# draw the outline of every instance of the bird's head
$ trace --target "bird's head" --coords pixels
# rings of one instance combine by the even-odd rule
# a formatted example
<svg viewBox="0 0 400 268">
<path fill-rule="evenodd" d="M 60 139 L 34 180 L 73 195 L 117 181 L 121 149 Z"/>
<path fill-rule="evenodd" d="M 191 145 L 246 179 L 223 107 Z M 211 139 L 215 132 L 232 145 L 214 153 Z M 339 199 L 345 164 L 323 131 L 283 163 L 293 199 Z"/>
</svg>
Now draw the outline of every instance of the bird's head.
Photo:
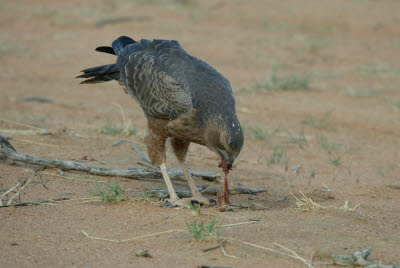
<svg viewBox="0 0 400 268">
<path fill-rule="evenodd" d="M 217 155 L 221 157 L 222 162 L 226 162 L 227 170 L 231 169 L 232 166 L 235 159 L 239 154 L 243 145 L 244 139 L 243 131 L 239 122 L 235 115 L 233 118 L 225 119 L 221 118 L 217 118 L 211 123 L 209 125 L 206 132 L 206 146 L 211 150 L 218 154 Z"/>
</svg>

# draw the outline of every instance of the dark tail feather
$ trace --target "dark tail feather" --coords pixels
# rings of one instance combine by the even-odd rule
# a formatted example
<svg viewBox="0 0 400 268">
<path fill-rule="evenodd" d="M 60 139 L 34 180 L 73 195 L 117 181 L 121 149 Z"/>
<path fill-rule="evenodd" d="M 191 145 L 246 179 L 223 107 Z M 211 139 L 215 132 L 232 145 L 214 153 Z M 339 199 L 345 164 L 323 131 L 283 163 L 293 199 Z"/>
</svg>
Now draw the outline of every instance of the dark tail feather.
<svg viewBox="0 0 400 268">
<path fill-rule="evenodd" d="M 137 42 L 130 38 L 126 36 L 122 36 L 118 38 L 112 43 L 112 47 L 116 55 L 120 55 L 124 48 L 129 45 Z"/>
<path fill-rule="evenodd" d="M 99 66 L 83 70 L 82 69 L 83 74 L 75 78 L 91 78 L 81 82 L 81 84 L 86 84 L 99 83 L 108 81 L 113 80 L 119 80 L 120 78 L 120 73 L 118 67 L 114 64 L 111 64 L 107 65 Z"/>
<path fill-rule="evenodd" d="M 95 50 L 99 52 L 107 53 L 111 54 L 116 55 L 116 54 L 112 47 L 104 46 L 100 46 L 102 47 L 97 47 Z"/>
</svg>

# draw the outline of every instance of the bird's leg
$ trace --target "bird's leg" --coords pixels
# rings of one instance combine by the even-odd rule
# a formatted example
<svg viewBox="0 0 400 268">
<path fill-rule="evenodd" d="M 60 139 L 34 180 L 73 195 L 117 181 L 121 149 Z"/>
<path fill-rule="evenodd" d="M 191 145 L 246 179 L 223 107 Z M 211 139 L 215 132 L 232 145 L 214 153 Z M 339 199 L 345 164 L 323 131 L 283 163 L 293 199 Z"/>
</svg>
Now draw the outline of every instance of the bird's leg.
<svg viewBox="0 0 400 268">
<path fill-rule="evenodd" d="M 170 195 L 170 198 L 172 202 L 179 200 L 179 198 L 176 193 L 173 187 L 171 180 L 167 171 L 167 169 L 164 163 L 163 162 L 160 166 L 161 171 L 165 182 L 167 186 L 168 191 Z"/>
<path fill-rule="evenodd" d="M 173 206 L 189 207 L 187 202 L 180 200 L 175 191 L 165 165 L 166 159 L 165 142 L 167 138 L 159 132 L 159 129 L 150 127 L 149 123 L 149 133 L 147 137 L 147 146 L 150 159 L 153 165 L 159 164 L 160 168 L 170 196 L 169 203 Z"/>
<path fill-rule="evenodd" d="M 171 138 L 170 141 L 175 154 L 179 162 L 181 168 L 184 172 L 185 176 L 187 180 L 192 193 L 192 197 L 190 199 L 198 201 L 201 204 L 205 205 L 209 205 L 210 204 L 210 200 L 204 197 L 200 192 L 197 187 L 195 182 L 191 176 L 185 162 L 186 155 L 190 142 L 186 140 L 175 138 Z"/>
<path fill-rule="evenodd" d="M 180 165 L 184 173 L 187 180 L 192 193 L 192 197 L 190 199 L 196 200 L 197 201 L 201 204 L 209 206 L 208 205 L 210 204 L 210 200 L 203 196 L 198 189 L 195 182 L 191 176 L 185 163 L 186 162 L 180 162 Z"/>
</svg>

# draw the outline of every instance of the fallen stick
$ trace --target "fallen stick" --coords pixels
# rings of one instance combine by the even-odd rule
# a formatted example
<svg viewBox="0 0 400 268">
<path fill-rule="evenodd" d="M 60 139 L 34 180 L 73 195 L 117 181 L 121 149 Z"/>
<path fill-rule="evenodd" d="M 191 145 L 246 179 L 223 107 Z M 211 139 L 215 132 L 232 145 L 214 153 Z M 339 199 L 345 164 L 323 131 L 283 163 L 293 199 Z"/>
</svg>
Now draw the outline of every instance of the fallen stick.
<svg viewBox="0 0 400 268">
<path fill-rule="evenodd" d="M 9 158 L 15 161 L 52 168 L 56 167 L 65 170 L 70 170 L 79 171 L 95 175 L 104 176 L 116 176 L 139 180 L 143 178 L 146 179 L 162 179 L 162 174 L 160 170 L 143 168 L 118 169 L 114 169 L 84 165 L 80 163 L 72 161 L 65 161 L 57 159 L 50 159 L 21 154 L 16 151 L 9 142 L 9 139 L 1 135 L 0 136 L 0 153 Z M 199 172 L 197 171 L 191 174 L 193 175 L 209 181 L 216 181 L 220 178 L 219 174 L 212 172 Z M 186 181 L 186 180 L 183 170 L 168 169 L 171 180 Z"/>
<path fill-rule="evenodd" d="M 251 194 L 255 195 L 259 193 L 267 192 L 270 190 L 268 189 L 252 189 L 240 187 L 236 187 L 229 190 L 231 195 L 242 194 Z M 158 189 L 151 188 L 147 190 L 147 191 L 151 197 L 155 197 L 164 198 L 169 197 L 169 193 L 167 189 L 166 188 Z M 206 187 L 209 185 L 204 185 L 202 186 L 198 186 L 199 191 L 203 194 L 214 195 L 216 195 L 220 190 L 221 192 L 222 187 Z M 181 189 L 175 189 L 178 196 L 184 198 L 191 197 L 192 195 L 191 190 L 188 188 L 185 188 Z"/>
<path fill-rule="evenodd" d="M 20 204 L 10 205 L 1 205 L 0 208 L 6 207 L 17 206 L 22 206 L 39 205 L 41 203 L 48 203 L 60 201 L 70 200 L 70 198 L 66 197 L 62 198 L 58 198 L 46 200 L 31 201 L 19 203 Z"/>
<path fill-rule="evenodd" d="M 220 248 L 220 245 L 212 247 L 204 249 L 203 248 L 203 252 L 206 252 Z"/>
<path fill-rule="evenodd" d="M 166 198 L 169 197 L 169 193 L 167 189 L 165 188 L 158 189 L 154 188 L 149 188 L 151 189 L 147 189 L 147 193 L 148 193 L 150 197 Z M 186 188 L 180 189 L 176 188 L 175 191 L 178 196 L 178 197 L 185 198 L 191 197 L 192 195 L 190 188 Z M 208 184 L 205 184 L 207 185 L 197 186 L 197 187 L 200 192 L 204 193 L 204 191 L 203 190 L 208 187 Z"/>
<path fill-rule="evenodd" d="M 33 177 L 37 176 L 36 175 L 36 173 L 32 176 L 28 177 L 26 181 L 22 184 L 21 185 L 21 186 L 13 196 L 8 200 L 7 205 L 10 206 L 15 198 L 20 195 L 20 192 L 32 181 Z"/>
<path fill-rule="evenodd" d="M 139 149 L 134 145 L 132 143 L 131 147 L 144 161 L 151 165 L 151 162 L 149 158 Z"/>
</svg>

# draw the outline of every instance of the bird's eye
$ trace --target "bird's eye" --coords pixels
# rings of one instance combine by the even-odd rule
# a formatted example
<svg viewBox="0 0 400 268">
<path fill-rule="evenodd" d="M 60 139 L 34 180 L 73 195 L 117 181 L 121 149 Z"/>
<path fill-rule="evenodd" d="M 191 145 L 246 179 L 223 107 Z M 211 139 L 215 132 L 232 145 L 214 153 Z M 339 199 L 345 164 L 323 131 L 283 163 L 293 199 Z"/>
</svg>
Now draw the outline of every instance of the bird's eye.
<svg viewBox="0 0 400 268">
<path fill-rule="evenodd" d="M 225 150 L 225 148 L 221 143 L 218 145 L 219 149 L 224 150 Z"/>
</svg>

